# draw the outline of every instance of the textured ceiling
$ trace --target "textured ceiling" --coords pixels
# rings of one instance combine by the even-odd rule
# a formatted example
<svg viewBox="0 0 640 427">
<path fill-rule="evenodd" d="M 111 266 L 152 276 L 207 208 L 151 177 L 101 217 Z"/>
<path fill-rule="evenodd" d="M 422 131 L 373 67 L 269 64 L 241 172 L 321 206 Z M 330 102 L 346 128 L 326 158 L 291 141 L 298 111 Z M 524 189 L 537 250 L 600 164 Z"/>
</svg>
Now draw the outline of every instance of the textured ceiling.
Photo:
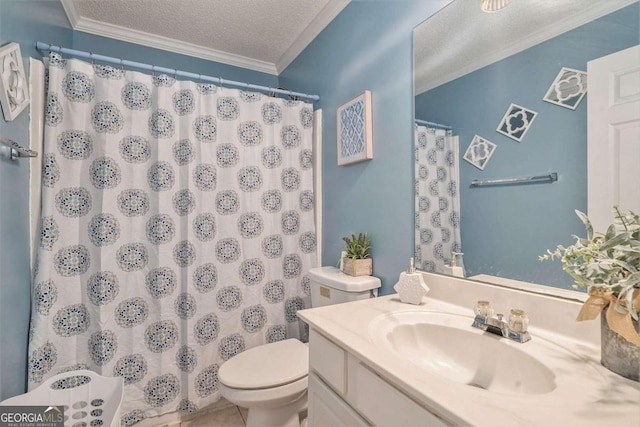
<svg viewBox="0 0 640 427">
<path fill-rule="evenodd" d="M 180 51 L 224 62 L 268 72 L 277 73 L 293 59 L 346 5 L 350 0 L 61 0 L 74 29 L 159 47 L 158 40 L 164 41 L 167 50 Z M 202 51 L 202 55 L 198 55 L 198 47 Z"/>
<path fill-rule="evenodd" d="M 495 13 L 485 13 L 480 10 L 480 0 L 456 0 L 414 29 L 414 74 L 416 95 L 464 75 L 556 36 L 637 1 L 630 0 L 514 0 L 507 8 Z"/>
</svg>

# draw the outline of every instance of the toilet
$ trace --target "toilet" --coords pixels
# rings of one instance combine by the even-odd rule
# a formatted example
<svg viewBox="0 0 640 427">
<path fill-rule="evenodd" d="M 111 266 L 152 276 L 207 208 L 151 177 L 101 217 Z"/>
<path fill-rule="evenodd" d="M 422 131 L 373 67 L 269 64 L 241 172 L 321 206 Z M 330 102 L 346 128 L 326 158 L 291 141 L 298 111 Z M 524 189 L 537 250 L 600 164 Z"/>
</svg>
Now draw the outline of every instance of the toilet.
<svg viewBox="0 0 640 427">
<path fill-rule="evenodd" d="M 296 339 L 288 339 L 252 348 L 235 356 L 223 363 L 218 372 L 219 388 L 222 396 L 234 404 L 248 409 L 247 427 L 300 427 L 299 413 L 307 409 L 308 362 L 309 357 L 308 346 Z M 334 267 L 310 268 L 309 273 L 312 308 L 370 298 L 377 295 L 377 290 L 381 285 L 380 279 L 370 276 L 351 277 Z"/>
</svg>

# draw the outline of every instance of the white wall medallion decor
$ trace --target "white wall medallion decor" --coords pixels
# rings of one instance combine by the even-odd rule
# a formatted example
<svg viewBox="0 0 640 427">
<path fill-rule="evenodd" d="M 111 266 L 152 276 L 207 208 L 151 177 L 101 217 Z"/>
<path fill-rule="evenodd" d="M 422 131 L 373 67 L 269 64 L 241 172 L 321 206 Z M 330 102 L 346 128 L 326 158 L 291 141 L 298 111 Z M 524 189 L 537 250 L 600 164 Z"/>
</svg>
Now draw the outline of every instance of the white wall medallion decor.
<svg viewBox="0 0 640 427">
<path fill-rule="evenodd" d="M 538 113 L 521 106 L 512 103 L 507 110 L 496 131 L 503 134 L 516 141 L 521 142 Z"/>
<path fill-rule="evenodd" d="M 19 44 L 13 42 L 1 47 L 0 48 L 0 102 L 4 115 L 5 121 L 12 121 L 29 103 L 29 97 L 27 80 L 24 70 Z"/>
<path fill-rule="evenodd" d="M 474 166 L 481 170 L 483 170 L 496 149 L 497 145 L 488 140 L 477 135 L 475 135 L 472 141 L 464 154 L 463 159 L 470 163 Z"/>
<path fill-rule="evenodd" d="M 579 70 L 563 67 L 558 74 L 549 88 L 543 100 L 572 110 L 575 110 L 587 92 L 587 73 Z"/>
<path fill-rule="evenodd" d="M 337 161 L 339 166 L 345 165 L 371 159 L 373 158 L 372 139 L 372 126 L 371 91 L 364 91 L 364 92 L 341 105 L 337 109 Z"/>
</svg>

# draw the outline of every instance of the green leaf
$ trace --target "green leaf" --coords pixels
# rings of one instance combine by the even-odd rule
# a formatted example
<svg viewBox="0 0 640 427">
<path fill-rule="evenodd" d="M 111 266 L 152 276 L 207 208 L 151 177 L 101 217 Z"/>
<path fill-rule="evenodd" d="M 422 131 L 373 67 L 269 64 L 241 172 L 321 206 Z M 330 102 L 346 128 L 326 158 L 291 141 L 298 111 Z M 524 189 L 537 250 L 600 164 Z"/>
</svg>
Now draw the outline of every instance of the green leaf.
<svg viewBox="0 0 640 427">
<path fill-rule="evenodd" d="M 599 250 L 605 251 L 614 248 L 615 246 L 622 245 L 628 242 L 629 241 L 629 237 L 628 233 L 624 232 L 626 233 L 619 234 L 606 240 L 602 245 Z"/>
<path fill-rule="evenodd" d="M 616 233 L 616 228 L 615 224 L 611 224 L 607 229 L 606 233 L 605 234 L 605 240 L 608 240 L 614 237 Z"/>
<path fill-rule="evenodd" d="M 578 216 L 585 226 L 587 233 L 587 237 L 590 241 L 593 237 L 593 228 L 590 221 L 586 215 L 582 212 L 578 210 L 575 210 L 577 216 Z"/>
<path fill-rule="evenodd" d="M 612 292 L 616 297 L 615 309 L 623 313 L 629 312 L 634 319 L 640 316 L 640 307 L 634 307 L 632 303 L 634 290 L 640 289 L 640 215 L 630 211 L 621 211 L 615 206 L 613 223 L 608 227 L 605 234 L 594 233 L 591 222 L 583 212 L 576 211 L 577 215 L 583 223 L 587 231 L 587 238 L 574 237 L 575 243 L 566 247 L 558 245 L 554 251 L 548 250 L 546 254 L 539 256 L 540 261 L 561 259 L 563 271 L 570 275 L 574 281 L 573 288 L 594 286 L 600 289 Z M 626 304 L 627 309 L 620 304 Z"/>
<path fill-rule="evenodd" d="M 345 247 L 348 257 L 354 260 L 361 259 L 370 258 L 370 250 L 371 240 L 370 236 L 366 233 L 358 233 L 357 237 L 355 233 L 351 233 L 350 237 L 344 237 L 342 238 L 345 243 Z"/>
<path fill-rule="evenodd" d="M 616 259 L 612 259 L 611 262 L 620 266 L 632 273 L 634 273 L 638 271 L 637 267 L 633 265 L 622 260 Z"/>
</svg>

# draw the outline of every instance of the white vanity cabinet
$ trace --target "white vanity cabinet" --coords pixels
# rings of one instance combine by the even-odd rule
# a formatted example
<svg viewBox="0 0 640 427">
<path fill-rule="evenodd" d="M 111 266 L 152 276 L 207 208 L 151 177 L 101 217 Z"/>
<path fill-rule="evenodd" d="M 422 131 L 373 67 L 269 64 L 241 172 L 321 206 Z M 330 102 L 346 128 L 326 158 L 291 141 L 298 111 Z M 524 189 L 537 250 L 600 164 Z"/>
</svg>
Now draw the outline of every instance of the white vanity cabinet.
<svg viewBox="0 0 640 427">
<path fill-rule="evenodd" d="M 310 332 L 310 354 L 308 422 L 309 427 L 370 426 L 389 427 L 416 426 L 435 427 L 449 425 L 389 383 L 363 362 L 312 328 Z"/>
<path fill-rule="evenodd" d="M 577 298 L 558 298 L 534 293 L 535 288 L 520 291 L 441 275 L 424 273 L 431 291 L 421 306 L 404 304 L 394 295 L 301 310 L 296 314 L 310 326 L 309 387 L 309 427 L 369 426 L 390 427 L 412 427 L 458 425 L 484 427 L 526 425 L 540 427 L 557 425 L 560 419 L 563 426 L 598 427 L 605 425 L 640 426 L 640 388 L 637 383 L 610 372 L 600 365 L 600 332 L 598 322 L 575 322 L 575 316 L 582 305 Z M 419 358 L 435 356 L 436 352 L 429 349 L 430 344 L 454 356 L 460 351 L 486 351 L 492 344 L 500 344 L 499 350 L 491 346 L 491 352 L 519 351 L 519 363 L 534 362 L 538 373 L 552 372 L 553 385 L 545 380 L 543 388 L 482 389 L 471 386 L 465 376 L 456 377 L 445 371 L 436 371 L 413 361 Z M 532 340 L 523 344 L 485 335 L 472 327 L 471 307 L 480 299 L 490 300 L 497 307 L 522 307 L 535 319 Z M 423 327 L 418 334 L 412 325 L 428 324 L 456 329 L 487 340 L 469 340 L 467 333 L 457 337 L 457 346 L 445 347 L 436 339 L 421 345 L 416 338 L 433 330 Z M 411 326 L 396 330 L 414 342 L 400 342 L 392 332 L 397 325 Z"/>
</svg>

